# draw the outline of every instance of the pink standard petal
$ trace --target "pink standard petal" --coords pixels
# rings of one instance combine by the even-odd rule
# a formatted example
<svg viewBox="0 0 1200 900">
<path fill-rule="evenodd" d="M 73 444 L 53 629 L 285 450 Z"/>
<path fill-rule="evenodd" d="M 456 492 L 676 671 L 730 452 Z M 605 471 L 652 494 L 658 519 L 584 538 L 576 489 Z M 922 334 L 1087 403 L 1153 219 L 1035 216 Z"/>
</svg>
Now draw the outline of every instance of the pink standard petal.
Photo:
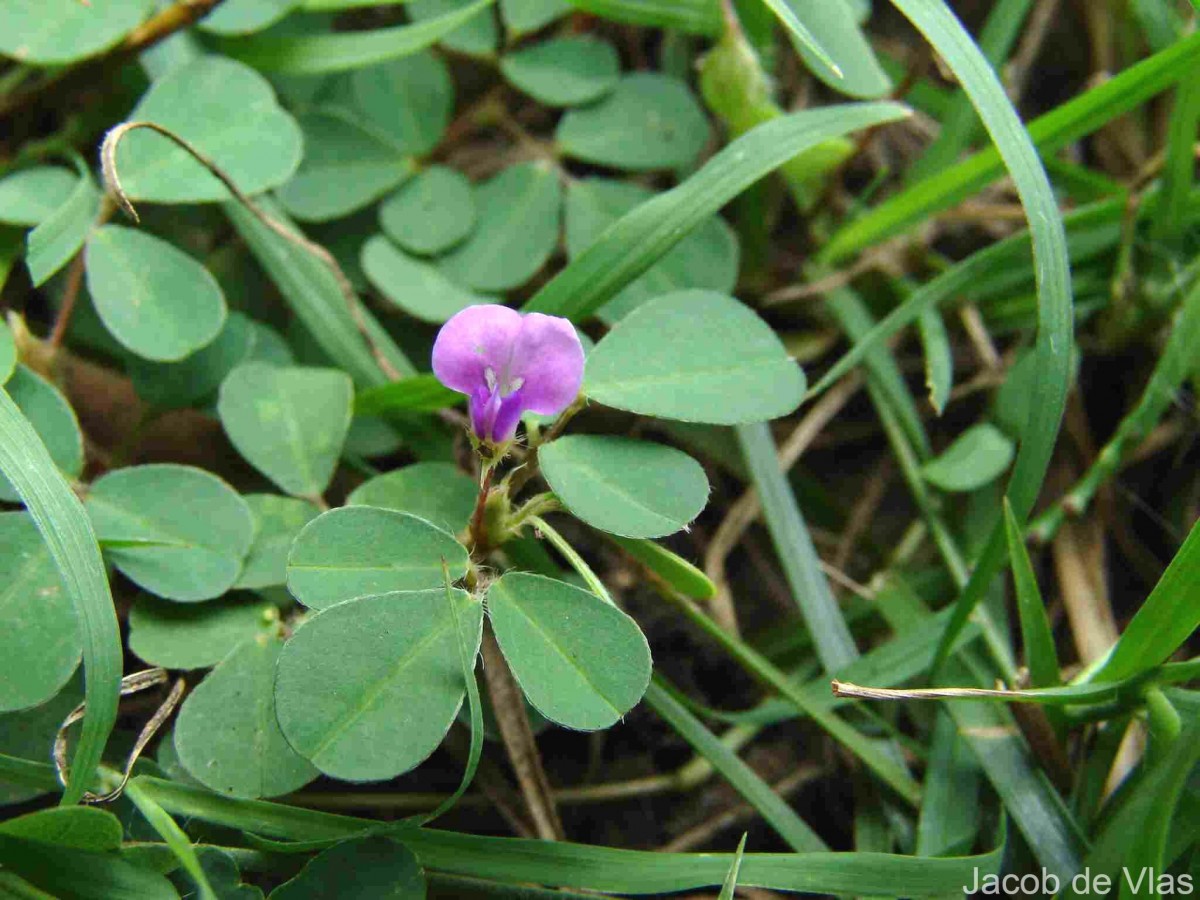
<svg viewBox="0 0 1200 900">
<path fill-rule="evenodd" d="M 507 372 L 510 379 L 521 379 L 522 406 L 526 410 L 543 415 L 557 415 L 574 401 L 581 387 L 584 365 L 584 351 L 574 328 L 567 319 L 536 313 L 524 315 L 513 348 L 511 362 Z"/>
<path fill-rule="evenodd" d="M 432 353 L 432 366 L 434 374 L 445 386 L 464 394 L 473 395 L 479 387 L 486 385 L 485 370 L 490 367 L 497 376 L 507 367 L 514 343 L 522 329 L 523 318 L 517 311 L 498 304 L 483 304 L 468 307 L 460 311 L 443 325 L 437 336 Z"/>
</svg>

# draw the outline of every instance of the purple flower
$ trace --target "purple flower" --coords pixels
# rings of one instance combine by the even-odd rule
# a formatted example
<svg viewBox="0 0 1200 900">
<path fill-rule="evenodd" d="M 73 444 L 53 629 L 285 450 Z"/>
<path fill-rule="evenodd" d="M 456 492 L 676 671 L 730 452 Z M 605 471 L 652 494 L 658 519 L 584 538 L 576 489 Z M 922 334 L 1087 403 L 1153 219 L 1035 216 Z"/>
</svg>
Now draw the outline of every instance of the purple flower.
<svg viewBox="0 0 1200 900">
<path fill-rule="evenodd" d="M 573 326 L 566 319 L 537 313 L 523 315 L 503 305 L 474 305 L 460 311 L 441 327 L 432 352 L 433 373 L 447 387 L 467 395 L 474 434 L 483 440 L 500 444 L 512 438 L 521 415 L 527 411 L 552 416 L 562 412 L 578 396 L 583 376 L 584 352 Z"/>
</svg>

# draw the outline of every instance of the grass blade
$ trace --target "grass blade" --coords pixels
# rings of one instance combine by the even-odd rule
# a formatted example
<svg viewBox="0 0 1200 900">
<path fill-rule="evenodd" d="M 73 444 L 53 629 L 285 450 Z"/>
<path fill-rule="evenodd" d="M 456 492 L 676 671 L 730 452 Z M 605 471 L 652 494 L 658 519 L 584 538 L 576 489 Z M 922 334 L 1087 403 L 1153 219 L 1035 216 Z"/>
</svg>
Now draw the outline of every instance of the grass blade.
<svg viewBox="0 0 1200 900">
<path fill-rule="evenodd" d="M 292 75 L 309 75 L 339 72 L 365 67 L 412 54 L 422 50 L 484 11 L 495 0 L 479 0 L 471 5 L 425 21 L 368 31 L 310 35 L 255 35 L 250 37 L 221 39 L 214 42 L 220 52 L 264 72 Z"/>
<path fill-rule="evenodd" d="M 1082 857 L 1087 848 L 1083 833 L 1059 795 L 1031 755 L 1010 712 L 1000 704 L 985 702 L 948 702 L 943 707 L 954 720 L 959 734 L 969 743 L 985 774 L 1040 863 L 1065 881 L 1083 870 Z M 956 657 L 948 661 L 942 669 L 955 684 L 979 683 L 979 672 Z"/>
<path fill-rule="evenodd" d="M 1094 873 L 1109 873 L 1113 886 L 1120 885 L 1120 897 L 1130 896 L 1122 868 L 1134 879 L 1152 867 L 1151 879 L 1162 871 L 1169 828 L 1189 776 L 1200 758 L 1200 719 L 1194 719 L 1133 788 L 1132 792 L 1104 824 L 1086 862 Z M 1157 896 L 1156 883 L 1152 880 L 1145 896 Z M 1062 896 L 1088 896 L 1068 889 Z"/>
<path fill-rule="evenodd" d="M 1143 103 L 1193 71 L 1200 51 L 1200 34 L 1195 34 L 1162 52 L 1132 66 L 1110 80 L 1033 121 L 1028 127 L 1028 138 L 1047 156 Z M 820 260 L 831 265 L 906 229 L 951 206 L 1004 175 L 1003 157 L 992 147 L 903 191 L 837 232 L 821 251 Z M 896 6 L 922 13 L 932 7 L 931 0 L 905 0 Z M 995 84 L 995 76 L 976 50 L 977 63 L 972 75 L 983 76 Z M 954 22 L 953 16 L 946 11 L 945 16 Z"/>
<path fill-rule="evenodd" d="M 1167 156 L 1163 176 L 1162 191 L 1163 201 L 1157 211 L 1155 235 L 1162 241 L 1176 241 L 1183 236 L 1189 195 L 1195 179 L 1195 143 L 1200 117 L 1200 76 L 1191 75 L 1181 81 L 1177 87 L 1174 108 L 1171 115 L 1167 143 Z"/>
<path fill-rule="evenodd" d="M 1151 48 L 1155 51 L 1160 51 L 1175 41 L 1180 30 L 1180 23 L 1169 5 L 1172 0 L 1130 0 L 1130 12 L 1138 24 Z"/>
<path fill-rule="evenodd" d="M 661 586 L 663 595 L 674 602 L 692 621 L 724 647 L 748 672 L 777 691 L 804 715 L 809 715 L 833 737 L 858 756 L 901 796 L 915 804 L 919 795 L 919 788 L 904 768 L 854 728 L 833 713 L 829 693 L 823 686 L 817 695 L 808 694 L 752 648 L 728 634 L 696 607 L 690 599 L 664 582 Z M 593 592 L 609 603 L 613 602 L 607 590 L 590 567 L 561 535 L 535 515 L 530 520 L 564 556 Z M 731 761 L 714 747 L 712 764 L 725 774 L 727 769 L 737 777 L 746 774 L 736 757 Z M 657 693 L 672 702 L 658 712 L 670 722 L 674 706 L 688 712 L 661 687 Z M 793 835 L 800 839 L 800 832 L 792 822 Z M 718 765 L 717 759 L 724 760 L 725 769 Z M 768 806 L 781 816 L 782 810 Z M 701 737 L 694 732 L 688 740 Z"/>
<path fill-rule="evenodd" d="M 808 110 L 765 122 L 726 146 L 682 184 L 644 203 L 609 227 L 599 239 L 532 297 L 522 310 L 563 316 L 576 320 L 585 319 L 653 264 L 690 231 L 755 182 L 800 153 L 826 141 L 860 129 L 894 121 L 909 114 L 904 107 L 891 103 L 860 103 Z"/>
<path fill-rule="evenodd" d="M 826 672 L 836 672 L 858 658 L 858 651 L 827 580 L 820 567 L 820 561 L 790 485 L 779 467 L 774 441 L 767 423 L 737 426 L 736 433 L 762 507 L 764 517 L 796 603 L 813 638 L 816 651 Z"/>
<path fill-rule="evenodd" d="M 917 320 L 925 359 L 926 385 L 931 406 L 938 415 L 942 414 L 949 399 L 953 384 L 953 361 L 949 337 L 940 313 L 935 309 L 926 309 Z"/>
<path fill-rule="evenodd" d="M 360 387 L 384 385 L 388 380 L 359 331 L 333 274 L 322 261 L 301 247 L 286 240 L 274 232 L 240 204 L 229 202 L 222 206 L 233 225 L 290 306 L 332 361 L 348 372 Z M 415 368 L 373 318 L 369 310 L 361 308 L 363 320 L 371 327 L 371 340 L 393 368 L 406 375 L 415 374 Z M 292 230 L 298 230 L 274 201 L 266 197 L 259 197 L 255 201 L 267 215 Z"/>
<path fill-rule="evenodd" d="M 0 388 L 0 467 L 23 500 L 42 535 L 74 605 L 84 635 L 83 656 L 87 712 L 82 725 L 82 733 L 72 759 L 68 785 L 61 801 L 66 805 L 79 802 L 96 769 L 116 718 L 123 661 L 123 653 L 118 623 L 102 558 L 87 513 L 47 452 L 41 440 L 6 391 Z"/>
<path fill-rule="evenodd" d="M 686 597 L 664 586 L 661 591 L 662 595 L 673 602 L 692 622 L 717 643 L 753 677 L 776 692 L 803 715 L 811 717 L 816 724 L 855 755 L 900 797 L 914 806 L 919 803 L 920 789 L 905 767 L 875 742 L 866 737 L 854 727 L 832 711 L 832 705 L 827 699 L 815 700 L 811 692 L 793 682 L 790 678 L 754 649 L 726 632 Z M 828 699 L 828 693 L 823 688 L 822 695 Z"/>
<path fill-rule="evenodd" d="M 828 850 L 827 846 L 782 798 L 728 747 L 664 688 L 656 675 L 645 693 L 645 702 L 701 755 L 750 804 L 793 850 L 803 853 Z"/>
<path fill-rule="evenodd" d="M 826 77 L 832 76 L 833 81 L 840 82 L 845 78 L 845 73 L 820 43 L 804 21 L 800 18 L 787 0 L 762 0 L 775 15 L 799 47 L 811 54 L 818 66 L 826 70 Z M 869 91 L 862 96 L 880 96 L 887 91 L 886 87 L 875 93 Z M 850 13 L 847 8 L 841 7 L 845 12 L 845 18 L 850 19 Z M 851 18 L 850 24 L 857 29 Z M 886 77 L 882 78 L 886 86 Z M 871 50 L 866 47 L 868 55 Z"/>
<path fill-rule="evenodd" d="M 423 828 L 404 835 L 404 841 L 427 869 L 503 882 L 524 882 L 621 893 L 650 894 L 722 885 L 734 860 L 734 854 L 668 854 L 522 839 L 480 837 Z M 923 897 L 951 893 L 972 882 L 977 868 L 980 877 L 999 871 L 1004 846 L 981 855 L 935 860 L 875 853 L 744 854 L 739 884 L 783 891 Z M 141 775 L 137 780 L 151 797 L 171 813 L 279 838 L 299 841 L 336 839 L 360 835 L 380 824 L 371 820 L 331 814 L 266 802 L 237 800 L 178 783 Z"/>
<path fill-rule="evenodd" d="M 1136 405 L 1121 421 L 1113 435 L 1097 455 L 1090 467 L 1059 503 L 1049 508 L 1036 519 L 1030 529 L 1038 540 L 1049 541 L 1057 531 L 1068 511 L 1078 514 L 1086 510 L 1099 488 L 1115 475 L 1124 459 L 1153 429 L 1176 401 L 1180 390 L 1195 365 L 1196 348 L 1200 340 L 1200 282 L 1196 282 L 1185 297 L 1166 344 Z"/>
<path fill-rule="evenodd" d="M 924 783 L 924 797 L 918 821 L 915 852 L 923 856 L 939 856 L 965 852 L 974 844 L 980 824 L 980 773 L 978 764 L 965 740 L 959 735 L 953 720 L 944 709 L 937 714 L 933 731 L 930 757 Z"/>
<path fill-rule="evenodd" d="M 463 395 L 446 388 L 431 374 L 419 374 L 397 381 L 359 391 L 355 398 L 355 414 L 360 415 L 381 415 L 391 413 L 409 414 L 414 413 L 429 413 L 460 404 L 465 399 Z"/>
<path fill-rule="evenodd" d="M 894 0 L 895 5 L 921 31 L 958 77 L 977 110 L 1016 186 L 1030 225 L 1039 300 L 1035 376 L 1028 421 L 1007 490 L 1017 519 L 1023 522 L 1037 499 L 1056 440 L 1071 376 L 1070 354 L 1073 341 L 1072 297 L 1066 237 L 1052 189 L 1032 143 L 989 64 L 959 22 L 941 0 Z M 1004 549 L 1003 525 L 999 521 L 957 604 L 956 611 L 940 646 L 939 659 L 943 659 L 951 642 L 1001 566 Z"/>
<path fill-rule="evenodd" d="M 168 846 L 197 886 L 201 900 L 218 900 L 217 895 L 210 884 L 190 839 L 170 815 L 135 782 L 130 782 L 126 787 L 126 794 L 137 808 Z"/>
<path fill-rule="evenodd" d="M 809 389 L 806 400 L 810 400 L 827 389 L 851 369 L 862 364 L 873 349 L 915 321 L 926 311 L 940 306 L 950 300 L 970 292 L 1000 271 L 1011 271 L 1020 266 L 1032 271 L 1030 264 L 1031 235 L 1025 230 L 983 249 L 960 261 L 915 291 L 860 338 Z M 1065 215 L 1063 221 L 1067 231 L 1068 249 L 1073 259 L 1091 259 L 1110 251 L 1120 242 L 1122 213 L 1126 200 L 1119 198 L 1095 203 Z"/>
<path fill-rule="evenodd" d="M 940 119 L 941 129 L 937 138 L 911 168 L 907 176 L 909 183 L 916 183 L 954 164 L 971 143 L 979 129 L 979 119 L 968 96 L 958 93 Z M 979 48 L 993 67 L 999 70 L 1015 41 L 1033 4 L 1033 0 L 998 0 L 990 12 L 979 37 Z"/>
<path fill-rule="evenodd" d="M 1200 603 L 1196 602 L 1196 592 L 1200 579 L 1200 521 L 1197 521 L 1160 580 L 1124 631 L 1105 662 L 1092 676 L 1091 681 L 1105 683 L 1124 680 L 1146 671 L 1162 663 L 1181 646 L 1200 625 Z"/>
<path fill-rule="evenodd" d="M 875 345 L 864 356 L 862 361 L 868 377 L 868 385 L 873 395 L 884 401 L 894 414 L 902 429 L 920 458 L 924 460 L 930 456 L 930 445 L 921 418 L 890 348 Z M 875 323 L 870 311 L 860 296 L 849 287 L 842 287 L 830 292 L 826 308 L 853 345 L 864 340 L 872 333 Z M 829 273 L 817 270 L 822 278 Z"/>
<path fill-rule="evenodd" d="M 722 29 L 722 20 L 719 0 L 567 0 L 573 7 L 612 21 L 628 24 L 676 30 L 686 33 L 714 37 L 720 34 Z"/>
<path fill-rule="evenodd" d="M 1054 641 L 1039 587 L 1025 545 L 1022 530 L 1013 513 L 1011 505 L 1006 499 L 1004 503 L 1005 527 L 1012 568 L 1026 662 L 1030 675 L 1030 683 L 1034 688 L 1059 686 L 1062 682 Z"/>
<path fill-rule="evenodd" d="M 734 900 L 741 865 L 744 853 L 747 834 L 743 834 L 739 842 L 734 859 L 719 896 L 717 900 Z"/>
<path fill-rule="evenodd" d="M 606 533 L 603 535 L 636 560 L 664 579 L 674 588 L 687 596 L 700 600 L 709 600 L 716 594 L 716 587 L 703 571 L 656 542 L 646 539 L 632 539 Z"/>
</svg>

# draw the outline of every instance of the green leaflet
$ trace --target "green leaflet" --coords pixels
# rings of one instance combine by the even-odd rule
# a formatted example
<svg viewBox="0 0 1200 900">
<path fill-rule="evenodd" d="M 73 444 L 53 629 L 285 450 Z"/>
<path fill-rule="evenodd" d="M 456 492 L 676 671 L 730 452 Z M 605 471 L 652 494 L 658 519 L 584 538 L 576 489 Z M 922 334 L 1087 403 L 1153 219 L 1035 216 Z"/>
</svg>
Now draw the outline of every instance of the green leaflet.
<svg viewBox="0 0 1200 900">
<path fill-rule="evenodd" d="M 592 105 L 568 111 L 560 121 L 555 132 L 555 142 L 567 156 L 583 161 L 630 171 L 684 168 L 693 165 L 710 135 L 710 124 L 685 82 L 659 73 L 641 72 L 625 75 L 605 98 Z"/>
<path fill-rule="evenodd" d="M 535 708 L 547 718 L 571 728 L 590 731 L 610 727 L 641 699 L 651 676 L 650 650 L 642 633 L 633 619 L 590 591 L 538 575 L 510 571 L 493 584 L 488 591 L 488 612 L 498 643 L 521 688 Z"/>
<path fill-rule="evenodd" d="M 309 608 L 323 608 L 357 597 L 389 591 L 410 591 L 431 588 L 441 583 L 443 562 L 449 565 L 451 574 L 456 579 L 463 577 L 467 567 L 467 551 L 453 536 L 427 521 L 407 513 L 367 506 L 348 506 L 324 513 L 306 525 L 294 542 L 288 560 L 287 580 L 289 591 Z"/>
<path fill-rule="evenodd" d="M 324 222 L 342 218 L 374 203 L 410 177 L 414 164 L 398 147 L 358 125 L 352 116 L 345 115 L 336 109 L 305 113 L 299 117 L 299 123 L 304 135 L 305 156 L 292 178 L 278 189 L 276 196 L 289 213 L 301 221 Z"/>
<path fill-rule="evenodd" d="M 528 281 L 547 261 L 558 243 L 561 200 L 561 191 L 558 174 L 543 161 L 509 166 L 475 191 L 478 215 L 474 229 L 467 239 L 438 261 L 438 266 L 447 277 L 463 286 L 477 291 L 498 292 L 514 289 Z"/>
<path fill-rule="evenodd" d="M 457 534 L 465 528 L 474 509 L 479 487 L 473 479 L 452 463 L 424 462 L 403 467 L 370 479 L 357 487 L 347 498 L 347 506 L 368 506 L 394 510 L 422 518 L 453 534 Z"/>
<path fill-rule="evenodd" d="M 253 589 L 285 585 L 287 560 L 293 541 L 306 524 L 319 514 L 319 508 L 310 501 L 267 494 L 250 494 L 243 497 L 253 514 L 256 524 L 255 537 L 235 587 Z"/>
<path fill-rule="evenodd" d="M 0 634 L 0 711 L 7 712 L 33 707 L 49 701 L 64 685 L 78 666 L 82 637 L 74 607 L 48 549 L 30 516 L 24 512 L 0 512 L 0 606 L 6 624 Z"/>
<path fill-rule="evenodd" d="M 425 169 L 379 207 L 380 224 L 386 235 L 410 253 L 429 255 L 444 252 L 468 237 L 476 225 L 476 203 L 473 186 L 467 178 L 455 169 L 435 165 Z"/>
<path fill-rule="evenodd" d="M 350 424 L 354 390 L 350 378 L 341 370 L 275 366 L 263 363 L 248 363 L 233 370 L 222 383 L 217 408 L 224 430 L 243 457 L 287 493 L 302 498 L 318 498 L 325 492 L 336 468 Z"/>
<path fill-rule="evenodd" d="M 275 686 L 276 668 L 284 643 L 278 636 L 264 632 L 242 642 L 221 661 L 187 697 L 175 721 L 174 742 L 180 761 L 191 776 L 218 793 L 249 798 L 277 796 L 295 791 L 315 778 L 318 772 L 287 744 L 276 720 Z"/>
<path fill-rule="evenodd" d="M 245 35 L 266 29 L 290 13 L 296 6 L 300 5 L 300 0 L 225 0 L 218 7 L 202 19 L 198 26 L 201 30 L 220 35 Z"/>
<path fill-rule="evenodd" d="M 509 82 L 525 93 L 546 105 L 568 107 L 590 103 L 604 96 L 616 86 L 620 73 L 620 59 L 612 44 L 591 37 L 579 36 L 548 40 L 504 56 L 500 62 L 501 70 Z"/>
<path fill-rule="evenodd" d="M 708 482 L 701 466 L 683 452 L 667 446 L 615 436 L 573 435 L 560 438 L 540 449 L 539 458 L 545 477 L 558 498 L 576 517 L 601 530 L 631 538 L 659 537 L 681 530 L 702 511 L 707 502 L 709 490 Z"/>
<path fill-rule="evenodd" d="M 806 381 L 802 370 L 792 361 L 775 332 L 750 309 L 729 296 L 710 291 L 688 290 L 662 295 L 638 307 L 614 326 L 587 357 L 582 391 L 591 399 L 619 409 L 669 419 L 727 425 L 767 420 L 790 413 L 801 402 Z"/>
<path fill-rule="evenodd" d="M 401 310 L 422 321 L 440 324 L 468 306 L 490 302 L 491 298 L 479 295 L 456 284 L 431 263 L 409 256 L 380 234 L 367 239 L 361 250 L 361 266 L 368 280 L 383 296 Z"/>
<path fill-rule="evenodd" d="M 92 807 L 77 806 L 51 808 L 24 814 L 0 823 L 0 835 L 47 844 L 101 852 L 117 850 L 122 843 L 123 831 L 120 821 L 112 813 Z"/>
<path fill-rule="evenodd" d="M 116 567 L 141 587 L 164 598 L 182 602 L 197 602 L 218 597 L 234 586 L 253 539 L 254 519 L 247 505 L 229 485 L 216 476 L 201 469 L 173 464 L 156 464 L 115 469 L 95 481 L 85 501 L 94 529 Z"/>
<path fill-rule="evenodd" d="M 474 657 L 482 634 L 482 606 L 461 590 L 452 592 L 458 615 L 448 606 L 445 588 L 422 591 L 397 592 L 361 597 L 329 608 L 306 622 L 289 640 L 278 663 L 275 700 L 279 724 L 292 748 L 326 774 L 348 781 L 386 780 L 414 768 L 438 747 L 459 710 L 465 693 L 457 627 L 464 632 Z"/>
<path fill-rule="evenodd" d="M 922 472 L 926 480 L 942 490 L 950 492 L 968 492 L 976 490 L 998 478 L 1009 466 L 1014 455 L 1013 443 L 998 429 L 986 422 L 968 428 L 941 454 L 923 465 Z"/>
<path fill-rule="evenodd" d="M 148 595 L 137 598 L 128 617 L 130 650 L 147 663 L 172 669 L 193 670 L 216 665 L 240 644 L 277 627 L 279 613 L 271 604 L 244 593 L 236 593 L 205 604 L 177 604 Z"/>
<path fill-rule="evenodd" d="M 309 862 L 299 874 L 272 891 L 271 900 L 318 900 L 323 897 L 335 896 L 344 900 L 422 900 L 425 896 L 425 882 L 415 857 L 404 845 L 390 837 L 374 836 L 343 842 L 321 853 Z M 352 879 L 346 879 L 349 872 L 354 873 Z"/>
<path fill-rule="evenodd" d="M 302 136 L 294 119 L 280 108 L 271 85 L 253 69 L 229 58 L 202 55 L 157 79 L 130 115 L 130 121 L 152 121 L 170 130 L 206 154 L 247 195 L 256 194 L 286 182 L 301 160 Z M 131 199 L 160 203 L 196 203 L 222 201 L 229 196 L 227 189 L 185 150 L 161 134 L 139 128 L 124 136 L 116 151 L 116 167 L 123 188 Z"/>
<path fill-rule="evenodd" d="M 120 344 L 142 358 L 160 362 L 178 361 L 214 342 L 226 322 L 225 298 L 215 278 L 202 265 L 171 244 L 145 232 L 117 225 L 106 225 L 92 232 L 86 243 L 86 284 L 101 320 Z"/>
<path fill-rule="evenodd" d="M 67 264 L 84 243 L 99 211 L 100 194 L 90 174 L 80 163 L 81 175 L 67 199 L 28 233 L 26 240 L 27 245 L 26 262 L 33 285 L 40 286 Z"/>
<path fill-rule="evenodd" d="M 10 0 L 0 7 L 0 53 L 24 63 L 43 66 L 60 65 L 99 53 L 116 43 L 153 9 L 153 0 L 99 0 L 94 4 L 81 4 L 72 0 Z"/>
<path fill-rule="evenodd" d="M 79 180 L 79 176 L 60 166 L 38 166 L 18 171 L 0 180 L 0 223 L 31 227 L 38 225 L 68 200 Z"/>
</svg>

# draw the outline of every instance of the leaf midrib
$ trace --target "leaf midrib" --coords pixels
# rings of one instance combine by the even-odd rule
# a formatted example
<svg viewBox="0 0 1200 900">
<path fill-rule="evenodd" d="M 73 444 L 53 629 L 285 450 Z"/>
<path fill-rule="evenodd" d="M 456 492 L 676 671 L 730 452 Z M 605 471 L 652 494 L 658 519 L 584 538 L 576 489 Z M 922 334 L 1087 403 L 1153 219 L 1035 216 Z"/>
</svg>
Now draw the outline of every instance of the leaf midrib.
<svg viewBox="0 0 1200 900">
<path fill-rule="evenodd" d="M 575 671 L 588 688 L 609 707 L 618 718 L 623 714 L 622 710 L 611 701 L 599 688 L 586 672 L 559 644 L 555 642 L 549 633 L 521 607 L 517 600 L 510 595 L 506 597 L 510 607 L 523 618 L 540 637 Z M 503 587 L 500 593 L 504 594 Z"/>
<path fill-rule="evenodd" d="M 681 523 L 669 517 L 647 505 L 632 493 L 621 490 L 621 482 L 607 479 L 601 471 L 584 462 L 576 460 L 567 460 L 566 465 L 577 469 L 587 477 L 591 478 L 629 504 L 644 511 L 649 515 L 672 527 L 678 527 Z"/>
<path fill-rule="evenodd" d="M 432 630 L 406 653 L 365 691 L 360 694 L 361 702 L 345 714 L 332 726 L 315 750 L 307 758 L 315 764 L 317 759 L 351 727 L 370 710 L 386 687 L 426 651 L 450 629 L 450 624 L 444 622 Z"/>
<path fill-rule="evenodd" d="M 651 374 L 614 380 L 601 380 L 598 385 L 593 382 L 584 386 L 585 393 L 590 389 L 620 389 L 630 387 L 667 384 L 674 382 L 686 383 L 697 378 L 707 378 L 740 374 L 766 368 L 782 367 L 783 360 L 763 356 L 746 362 L 735 363 L 730 365 L 688 369 L 676 373 L 660 374 Z M 791 363 L 790 358 L 785 361 Z"/>
</svg>

